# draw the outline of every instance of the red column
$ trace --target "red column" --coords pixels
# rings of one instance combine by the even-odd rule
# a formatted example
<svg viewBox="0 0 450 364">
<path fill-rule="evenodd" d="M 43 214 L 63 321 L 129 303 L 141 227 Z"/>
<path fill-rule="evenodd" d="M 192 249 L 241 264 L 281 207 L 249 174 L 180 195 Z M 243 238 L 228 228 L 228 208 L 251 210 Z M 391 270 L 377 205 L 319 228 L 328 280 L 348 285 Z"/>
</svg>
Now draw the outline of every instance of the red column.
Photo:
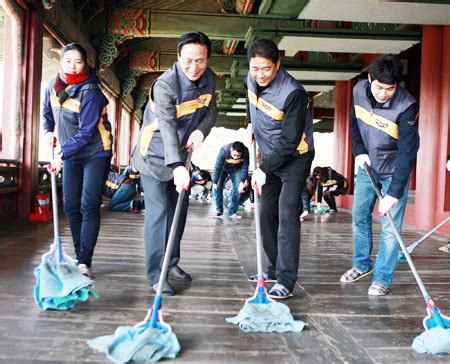
<svg viewBox="0 0 450 364">
<path fill-rule="evenodd" d="M 120 170 L 119 151 L 120 145 L 119 147 L 120 139 L 120 131 L 122 115 L 123 102 L 123 98 L 124 97 L 120 96 L 117 100 L 116 107 L 116 113 L 115 117 L 116 121 L 115 126 L 115 130 L 113 130 L 114 140 L 113 155 L 112 159 L 111 164 L 115 166 Z"/>
<path fill-rule="evenodd" d="M 22 190 L 19 194 L 18 199 L 18 216 L 22 218 L 28 218 L 32 205 L 33 197 L 36 192 L 38 181 L 38 151 L 39 121 L 40 83 L 42 76 L 42 56 L 43 30 L 42 21 L 36 13 L 32 12 L 28 12 L 25 17 L 24 39 L 24 48 L 25 52 L 23 70 L 23 102 L 22 106 L 23 114 L 23 141 L 22 152 L 23 150 L 21 172 Z"/>
<path fill-rule="evenodd" d="M 129 142 L 128 149 L 128 154 L 129 158 L 128 162 L 130 165 L 131 161 L 131 156 L 134 149 L 133 140 L 133 136 L 135 128 L 136 116 L 136 110 L 134 109 L 131 114 L 130 117 L 130 130 L 128 144 Z"/>
<path fill-rule="evenodd" d="M 420 102 L 419 123 L 419 132 L 421 140 L 421 146 L 417 158 L 417 170 L 419 177 L 416 182 L 415 219 L 415 224 L 417 227 L 428 228 L 434 226 L 436 222 L 438 176 L 438 172 L 442 164 L 439 158 L 439 145 L 441 141 L 440 128 L 441 111 L 442 83 L 442 77 L 447 77 L 446 72 L 442 72 L 443 38 L 443 26 L 424 25 L 423 29 L 422 42 L 421 73 Z"/>
<path fill-rule="evenodd" d="M 351 186 L 353 185 L 353 170 L 352 153 L 349 123 L 349 113 L 352 95 L 352 81 L 336 81 L 335 111 L 334 118 L 334 129 L 333 158 L 333 168 L 347 178 Z M 346 203 L 346 199 L 338 198 L 337 203 L 338 207 L 349 207 Z"/>
<path fill-rule="evenodd" d="M 442 66 L 442 87 L 440 129 L 440 151 L 439 158 L 438 181 L 438 211 L 450 211 L 450 172 L 446 171 L 445 165 L 447 158 L 447 154 L 450 153 L 450 114 L 449 110 L 450 90 L 450 75 L 448 71 L 450 68 L 450 26 L 448 25 L 443 27 L 443 38 L 442 47 L 443 51 Z M 438 217 L 438 221 L 443 218 Z M 443 199 L 439 197 L 443 195 Z"/>
</svg>

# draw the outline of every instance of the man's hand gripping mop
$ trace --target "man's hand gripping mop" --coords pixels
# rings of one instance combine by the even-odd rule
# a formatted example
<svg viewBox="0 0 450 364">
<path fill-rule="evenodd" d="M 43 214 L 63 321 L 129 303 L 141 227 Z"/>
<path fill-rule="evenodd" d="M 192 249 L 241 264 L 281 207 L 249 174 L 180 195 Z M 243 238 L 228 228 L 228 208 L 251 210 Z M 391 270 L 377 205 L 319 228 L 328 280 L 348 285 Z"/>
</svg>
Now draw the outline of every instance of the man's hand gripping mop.
<svg viewBox="0 0 450 364">
<path fill-rule="evenodd" d="M 226 321 L 233 324 L 238 324 L 241 330 L 245 332 L 298 332 L 302 331 L 306 324 L 302 321 L 295 321 L 288 306 L 279 302 L 275 301 L 268 296 L 262 268 L 262 244 L 259 209 L 259 196 L 261 188 L 253 185 L 254 191 L 256 238 L 257 264 L 258 280 L 254 295 L 245 301 L 244 305 L 237 316 L 226 318 Z M 254 170 L 257 170 L 257 165 L 256 142 L 253 142 Z"/>
<path fill-rule="evenodd" d="M 423 320 L 425 331 L 414 339 L 412 346 L 413 349 L 421 353 L 430 353 L 435 354 L 450 353 L 450 318 L 441 314 L 439 308 L 435 306 L 433 299 L 428 293 L 417 271 L 409 252 L 404 243 L 392 217 L 389 211 L 385 217 L 387 217 L 401 248 L 404 255 L 416 280 L 425 301 L 426 305 L 427 316 Z M 368 164 L 364 162 L 364 167 L 369 177 L 379 200 L 383 199 L 383 194 L 380 189 L 378 184 Z"/>
<path fill-rule="evenodd" d="M 189 186 L 185 189 L 180 190 L 165 252 L 159 280 L 157 292 L 154 299 L 153 307 L 149 309 L 147 315 L 143 321 L 133 326 L 124 326 L 118 327 L 113 335 L 102 336 L 88 341 L 88 345 L 94 349 L 107 354 L 107 357 L 113 361 L 122 363 L 132 361 L 158 361 L 164 358 L 174 359 L 181 348 L 175 333 L 172 332 L 171 326 L 164 322 L 162 316 L 162 304 L 163 300 L 162 291 L 167 276 L 169 264 L 185 194 Z M 192 144 L 188 149 L 188 155 L 185 167 L 189 172 L 191 165 L 191 160 L 194 149 Z"/>
<path fill-rule="evenodd" d="M 34 289 L 34 297 L 36 302 L 41 309 L 67 310 L 73 308 L 77 301 L 85 301 L 91 296 L 98 298 L 97 293 L 92 290 L 94 283 L 91 279 L 81 273 L 77 266 L 75 261 L 69 256 L 65 254 L 59 233 L 58 201 L 56 175 L 58 171 L 55 165 L 55 155 L 56 139 L 54 137 L 52 147 L 52 159 L 51 163 L 48 167 L 51 177 L 52 200 L 54 228 L 54 241 L 49 251 L 42 256 L 41 263 L 34 271 L 37 283 Z"/>
</svg>

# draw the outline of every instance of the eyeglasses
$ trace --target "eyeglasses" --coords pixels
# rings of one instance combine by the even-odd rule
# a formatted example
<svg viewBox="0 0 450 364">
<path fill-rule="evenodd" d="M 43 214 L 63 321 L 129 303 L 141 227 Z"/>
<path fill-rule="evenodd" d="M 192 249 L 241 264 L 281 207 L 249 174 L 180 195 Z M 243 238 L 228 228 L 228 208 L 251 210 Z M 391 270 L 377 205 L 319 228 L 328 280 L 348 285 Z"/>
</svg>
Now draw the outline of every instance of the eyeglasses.
<svg viewBox="0 0 450 364">
<path fill-rule="evenodd" d="M 193 59 L 187 59 L 180 58 L 180 63 L 185 67 L 189 67 L 193 64 L 195 64 L 197 66 L 202 67 L 206 65 L 207 64 L 207 60 L 203 59 L 191 60 Z"/>
</svg>

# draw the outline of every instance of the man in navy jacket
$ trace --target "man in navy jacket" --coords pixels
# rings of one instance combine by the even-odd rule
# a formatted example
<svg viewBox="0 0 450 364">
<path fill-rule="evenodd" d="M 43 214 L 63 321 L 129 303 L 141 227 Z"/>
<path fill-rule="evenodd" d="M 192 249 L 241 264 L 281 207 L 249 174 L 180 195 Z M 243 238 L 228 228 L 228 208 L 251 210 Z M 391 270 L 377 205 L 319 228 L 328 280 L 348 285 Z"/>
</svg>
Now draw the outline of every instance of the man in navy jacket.
<svg viewBox="0 0 450 364">
<path fill-rule="evenodd" d="M 249 163 L 249 152 L 242 142 L 236 141 L 236 142 L 225 145 L 220 150 L 217 157 L 213 175 L 213 188 L 216 205 L 217 216 L 223 216 L 223 191 L 226 179 L 229 176 L 232 182 L 232 190 L 230 202 L 228 209 L 228 214 L 230 218 L 241 218 L 241 216 L 236 213 L 239 207 L 240 193 L 244 191 L 244 183 L 247 179 Z"/>
<path fill-rule="evenodd" d="M 401 230 L 406 205 L 409 180 L 419 146 L 419 138 L 417 125 L 418 103 L 410 93 L 399 85 L 402 75 L 402 62 L 394 55 L 384 55 L 374 60 L 370 67 L 368 80 L 360 80 L 353 89 L 353 104 L 350 112 L 351 132 L 356 167 L 358 168 L 355 188 L 352 218 L 353 222 L 354 252 L 352 268 L 342 275 L 340 282 L 354 282 L 373 272 L 373 279 L 367 294 L 374 296 L 382 296 L 388 294 L 396 266 L 399 246 L 392 227 L 385 215 L 390 212 L 398 230 Z M 372 212 L 377 198 L 363 163 L 367 163 L 378 180 L 385 195 L 379 204 L 378 212 L 382 216 L 381 221 L 380 246 L 377 259 L 374 266 L 370 257 L 373 248 L 372 231 Z"/>
</svg>

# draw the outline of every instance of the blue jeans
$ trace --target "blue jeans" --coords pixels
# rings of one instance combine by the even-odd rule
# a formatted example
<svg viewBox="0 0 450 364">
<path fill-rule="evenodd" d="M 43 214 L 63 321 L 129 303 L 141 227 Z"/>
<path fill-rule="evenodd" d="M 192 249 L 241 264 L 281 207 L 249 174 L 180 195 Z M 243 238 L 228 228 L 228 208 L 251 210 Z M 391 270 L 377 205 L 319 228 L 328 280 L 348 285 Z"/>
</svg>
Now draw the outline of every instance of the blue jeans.
<svg viewBox="0 0 450 364">
<path fill-rule="evenodd" d="M 131 212 L 131 203 L 133 198 L 136 194 L 136 184 L 133 182 L 128 184 L 123 183 L 114 194 L 111 199 L 108 205 L 108 209 L 111 211 L 116 211 Z"/>
<path fill-rule="evenodd" d="M 378 283 L 388 288 L 390 287 L 394 274 L 397 262 L 399 245 L 387 217 L 381 216 L 381 223 L 380 242 L 378 254 L 374 267 L 370 257 L 373 248 L 372 227 L 372 214 L 377 197 L 369 178 L 365 170 L 359 168 L 355 187 L 352 220 L 354 243 L 354 248 L 353 267 L 360 271 L 365 272 L 374 269 L 373 282 Z M 402 196 L 395 207 L 390 210 L 393 219 L 398 230 L 401 231 L 406 206 L 408 187 L 409 183 L 407 183 L 403 192 Z M 392 177 L 379 180 L 383 192 L 386 193 L 391 183 Z"/>
<path fill-rule="evenodd" d="M 217 184 L 217 190 L 215 195 L 216 209 L 218 211 L 223 212 L 223 191 L 226 179 L 229 174 L 232 183 L 232 187 L 229 206 L 228 207 L 228 215 L 231 216 L 237 212 L 239 207 L 240 194 L 238 188 L 241 181 L 240 178 L 241 174 L 240 169 L 239 170 L 230 172 L 226 171 L 222 171 Z"/>
<path fill-rule="evenodd" d="M 74 245 L 77 260 L 79 264 L 85 264 L 89 267 L 91 266 L 92 258 L 97 240 L 100 226 L 100 210 L 102 199 L 103 186 L 106 179 L 110 158 L 108 157 L 97 158 L 80 163 L 69 160 L 64 160 L 63 175 L 63 191 L 64 211 L 68 220 Z"/>
<path fill-rule="evenodd" d="M 146 256 L 147 279 L 150 287 L 159 281 L 166 247 L 172 225 L 177 202 L 179 194 L 176 190 L 173 180 L 167 181 L 160 181 L 141 173 L 140 177 L 144 193 L 146 211 L 144 229 L 144 240 Z M 189 194 L 185 193 L 177 228 L 175 239 L 169 264 L 169 271 L 177 265 L 180 259 L 180 243 L 184 232 L 189 202 Z"/>
</svg>

